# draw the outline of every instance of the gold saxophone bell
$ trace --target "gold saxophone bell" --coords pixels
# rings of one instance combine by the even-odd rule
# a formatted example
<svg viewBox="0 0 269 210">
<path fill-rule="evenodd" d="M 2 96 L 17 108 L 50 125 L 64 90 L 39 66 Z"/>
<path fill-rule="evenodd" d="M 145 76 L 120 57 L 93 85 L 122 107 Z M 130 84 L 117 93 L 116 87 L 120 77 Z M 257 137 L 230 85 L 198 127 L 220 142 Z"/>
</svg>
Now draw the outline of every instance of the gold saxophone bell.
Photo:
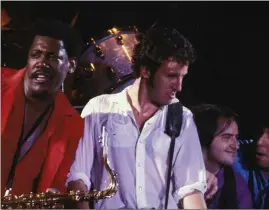
<svg viewBox="0 0 269 210">
<path fill-rule="evenodd" d="M 83 201 L 98 200 L 110 198 L 114 196 L 117 191 L 117 186 L 118 188 L 115 172 L 111 168 L 108 162 L 107 152 L 107 148 L 103 146 L 103 150 L 104 166 L 108 173 L 110 182 L 106 189 L 101 191 L 95 190 L 88 192 L 75 191 L 71 191 L 68 193 L 60 193 L 57 189 L 51 188 L 47 189 L 46 192 L 39 193 L 33 194 L 35 193 L 23 194 L 19 196 L 10 194 L 5 196 L 1 199 L 1 209 L 30 209 L 45 208 L 49 209 L 56 208 L 64 208 L 65 203 L 72 201 L 78 202 L 79 201 Z"/>
</svg>

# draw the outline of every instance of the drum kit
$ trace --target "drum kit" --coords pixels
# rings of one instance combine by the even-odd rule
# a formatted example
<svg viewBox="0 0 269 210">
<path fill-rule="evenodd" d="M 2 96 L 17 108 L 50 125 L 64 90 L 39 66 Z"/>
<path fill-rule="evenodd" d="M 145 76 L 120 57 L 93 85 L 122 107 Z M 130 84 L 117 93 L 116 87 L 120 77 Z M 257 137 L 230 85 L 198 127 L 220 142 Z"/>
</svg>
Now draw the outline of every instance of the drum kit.
<svg viewBox="0 0 269 210">
<path fill-rule="evenodd" d="M 106 35 L 102 38 L 97 40 L 91 39 L 91 44 L 89 44 L 86 50 L 82 53 L 77 70 L 77 76 L 74 81 L 78 83 L 71 100 L 74 107 L 80 110 L 91 98 L 103 94 L 110 94 L 119 92 L 129 85 L 133 83 L 135 79 L 132 69 L 132 55 L 134 47 L 138 42 L 136 38 L 137 36 L 137 31 L 136 27 L 130 27 L 125 30 L 121 30 L 114 28 L 108 30 Z"/>
</svg>

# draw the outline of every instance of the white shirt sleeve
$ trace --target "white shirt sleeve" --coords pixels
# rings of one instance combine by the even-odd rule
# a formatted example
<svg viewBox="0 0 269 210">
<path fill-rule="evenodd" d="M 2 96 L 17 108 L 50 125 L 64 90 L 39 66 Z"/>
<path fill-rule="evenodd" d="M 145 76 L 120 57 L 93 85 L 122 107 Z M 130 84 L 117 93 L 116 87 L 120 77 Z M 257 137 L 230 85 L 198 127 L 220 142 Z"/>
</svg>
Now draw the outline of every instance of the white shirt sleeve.
<svg viewBox="0 0 269 210">
<path fill-rule="evenodd" d="M 175 141 L 183 141 L 182 145 L 177 154 L 175 152 L 176 158 L 174 168 L 175 193 L 173 191 L 173 196 L 177 203 L 183 198 L 189 194 L 193 193 L 195 191 L 199 191 L 205 194 L 206 188 L 206 172 L 200 143 L 197 131 L 197 129 L 192 117 L 192 114 L 188 114 L 185 119 L 186 119 L 182 126 L 183 127 L 181 136 Z"/>
<path fill-rule="evenodd" d="M 88 114 L 85 118 L 84 125 L 84 134 L 82 138 L 80 140 L 76 153 L 75 159 L 70 169 L 70 171 L 67 177 L 66 186 L 71 181 L 80 180 L 78 179 L 82 180 L 89 190 L 91 186 L 90 178 L 91 170 L 93 165 L 94 157 L 94 139 L 93 132 L 94 128 L 93 117 L 90 113 L 91 113 L 94 106 L 93 105 L 87 104 L 87 106 L 83 109 L 87 109 Z"/>
</svg>

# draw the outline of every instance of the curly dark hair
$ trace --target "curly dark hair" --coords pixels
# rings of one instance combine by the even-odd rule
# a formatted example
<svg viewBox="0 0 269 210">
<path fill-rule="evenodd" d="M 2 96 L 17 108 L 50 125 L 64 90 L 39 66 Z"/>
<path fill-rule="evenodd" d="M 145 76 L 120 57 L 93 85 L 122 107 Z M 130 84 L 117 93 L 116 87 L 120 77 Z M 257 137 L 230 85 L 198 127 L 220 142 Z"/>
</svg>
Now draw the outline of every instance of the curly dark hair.
<svg viewBox="0 0 269 210">
<path fill-rule="evenodd" d="M 140 33 L 137 37 L 139 42 L 135 47 L 133 52 L 132 61 L 133 64 L 132 67 L 135 74 L 138 78 L 140 75 L 140 69 L 143 65 L 145 67 L 154 75 L 157 70 L 161 65 L 164 61 L 171 57 L 179 63 L 183 63 L 188 65 L 194 62 L 195 58 L 195 51 L 191 43 L 182 35 L 176 30 L 171 28 L 165 28 L 156 24 L 148 29 L 145 34 Z"/>
<path fill-rule="evenodd" d="M 199 137 L 201 145 L 204 148 L 209 148 L 212 142 L 213 138 L 224 130 L 234 121 L 238 123 L 238 114 L 228 107 L 223 106 L 219 105 L 209 104 L 201 104 L 191 108 L 192 113 L 193 111 L 194 120 L 196 124 Z M 222 118 L 226 121 L 224 121 L 225 126 L 219 131 L 217 133 L 218 125 L 218 121 L 221 117 Z"/>
<path fill-rule="evenodd" d="M 50 19 L 39 19 L 32 25 L 30 34 L 31 33 L 29 42 L 29 46 L 30 46 L 35 36 L 39 35 L 44 36 L 48 36 L 54 38 L 58 40 L 62 40 L 63 42 L 68 55 L 70 57 L 78 58 L 79 57 L 84 46 L 83 40 L 78 32 L 68 24 L 58 20 Z"/>
</svg>

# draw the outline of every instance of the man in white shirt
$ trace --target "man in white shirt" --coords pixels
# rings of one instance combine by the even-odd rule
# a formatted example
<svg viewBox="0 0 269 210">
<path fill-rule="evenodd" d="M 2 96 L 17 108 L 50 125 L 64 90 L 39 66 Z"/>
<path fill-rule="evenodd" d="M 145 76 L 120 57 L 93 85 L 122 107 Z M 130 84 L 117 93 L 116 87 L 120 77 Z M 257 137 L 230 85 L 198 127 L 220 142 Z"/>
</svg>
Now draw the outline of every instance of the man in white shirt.
<svg viewBox="0 0 269 210">
<path fill-rule="evenodd" d="M 137 78 L 134 84 L 117 94 L 99 96 L 90 100 L 81 114 L 85 119 L 84 135 L 81 140 L 77 150 L 76 158 L 70 170 L 67 181 L 68 188 L 74 190 L 88 190 L 92 187 L 99 190 L 105 188 L 108 183 L 107 174 L 102 164 L 102 149 L 100 141 L 101 133 L 104 126 L 108 137 L 108 157 L 110 165 L 117 173 L 118 191 L 112 198 L 98 201 L 94 204 L 94 208 L 109 209 L 130 208 L 134 209 L 149 208 L 164 208 L 165 203 L 166 185 L 168 166 L 168 154 L 171 138 L 164 133 L 168 105 L 177 102 L 176 93 L 181 90 L 183 78 L 187 75 L 189 65 L 194 59 L 194 50 L 188 40 L 173 29 L 167 29 L 155 25 L 148 30 L 145 36 L 141 36 L 140 43 L 134 48 L 133 63 L 133 68 Z M 183 106 L 183 117 L 181 135 L 176 139 L 168 203 L 168 209 L 174 209 L 180 207 L 192 209 L 202 209 L 206 208 L 203 196 L 206 189 L 206 175 L 200 143 L 191 112 Z M 88 208 L 88 203 L 79 203 L 79 208 Z"/>
</svg>

